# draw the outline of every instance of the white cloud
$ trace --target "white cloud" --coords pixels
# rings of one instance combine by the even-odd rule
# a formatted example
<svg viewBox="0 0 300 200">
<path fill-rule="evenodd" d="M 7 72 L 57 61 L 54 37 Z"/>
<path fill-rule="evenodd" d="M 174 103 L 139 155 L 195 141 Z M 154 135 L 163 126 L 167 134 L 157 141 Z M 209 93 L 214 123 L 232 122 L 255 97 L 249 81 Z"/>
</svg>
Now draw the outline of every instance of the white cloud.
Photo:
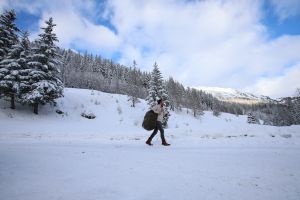
<svg viewBox="0 0 300 200">
<path fill-rule="evenodd" d="M 224 0 L 208 1 L 195 1 L 189 2 L 177 0 L 154 1 L 122 0 L 124 1 L 111 0 L 107 9 L 111 22 L 116 27 L 121 43 L 121 54 L 120 63 L 129 64 L 135 59 L 140 67 L 150 70 L 154 62 L 157 61 L 165 77 L 172 76 L 190 86 L 200 85 L 230 87 L 243 89 L 255 84 L 263 76 L 275 77 L 283 73 L 286 68 L 300 60 L 300 36 L 284 36 L 270 40 L 267 28 L 261 22 L 263 16 L 262 1 L 228 1 Z"/>
<path fill-rule="evenodd" d="M 298 0 L 270 0 L 270 1 L 274 8 L 275 12 L 275 13 L 281 21 L 282 21 L 290 17 L 294 17 L 295 16 L 300 15 L 300 1 Z"/>
<path fill-rule="evenodd" d="M 94 23 L 91 19 L 98 12 L 96 7 L 91 0 L 84 3 L 80 1 L 65 1 L 65 5 L 60 4 L 60 8 L 55 7 L 43 13 L 42 19 L 40 24 L 43 26 L 44 20 L 48 19 L 49 17 L 53 17 L 55 22 L 57 26 L 55 30 L 60 41 L 60 45 L 66 48 L 70 48 L 70 47 L 87 51 L 99 54 L 99 53 L 105 56 L 110 57 L 118 46 L 119 42 L 118 38 L 114 32 L 108 28 L 106 26 Z"/>
<path fill-rule="evenodd" d="M 90 52 L 103 54 L 109 56 L 113 53 L 118 46 L 119 42 L 117 37 L 111 30 L 104 26 L 95 24 L 90 21 L 83 16 L 81 16 L 73 10 L 68 10 L 60 11 L 51 11 L 43 14 L 43 16 L 40 22 L 40 26 L 44 26 L 44 21 L 50 17 L 53 17 L 56 24 L 55 31 L 60 41 L 60 46 L 67 48 L 74 47 L 78 49 L 86 49 Z"/>
<path fill-rule="evenodd" d="M 285 70 L 283 74 L 279 76 L 267 78 L 261 78 L 254 86 L 247 88 L 247 91 L 258 94 L 262 94 L 270 96 L 279 98 L 280 97 L 293 95 L 296 91 L 296 88 L 300 88 L 300 80 L 299 82 L 300 74 L 300 63 L 296 64 L 290 68 Z"/>
<path fill-rule="evenodd" d="M 105 56 L 110 57 L 118 46 L 119 42 L 118 38 L 114 32 L 105 26 L 95 23 L 93 19 L 97 16 L 99 18 L 99 12 L 94 1 L 67 0 L 63 1 L 59 0 L 46 0 L 42 1 L 38 0 L 34 0 L 29 2 L 25 0 L 10 0 L 5 2 L 5 4 L 1 7 L 12 8 L 19 10 L 26 11 L 34 15 L 40 15 L 41 17 L 39 24 L 41 28 L 45 26 L 44 21 L 53 16 L 54 22 L 57 25 L 54 30 L 60 41 L 59 46 L 66 48 L 76 48 L 99 54 L 100 53 Z M 31 39 L 37 38 L 38 32 L 32 34 Z"/>
</svg>

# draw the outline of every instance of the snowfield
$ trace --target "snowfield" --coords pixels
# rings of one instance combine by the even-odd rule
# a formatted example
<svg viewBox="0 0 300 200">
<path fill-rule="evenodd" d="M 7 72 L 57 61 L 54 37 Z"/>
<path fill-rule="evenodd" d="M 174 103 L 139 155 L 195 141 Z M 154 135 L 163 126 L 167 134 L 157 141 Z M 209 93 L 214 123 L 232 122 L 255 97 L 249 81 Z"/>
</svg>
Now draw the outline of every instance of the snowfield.
<svg viewBox="0 0 300 200">
<path fill-rule="evenodd" d="M 104 93 L 97 91 L 66 88 L 64 97 L 59 99 L 56 107 L 48 106 L 40 107 L 40 114 L 35 116 L 30 108 L 17 105 L 17 110 L 11 110 L 8 102 L 0 99 L 0 200 L 46 200 L 61 199 L 65 200 L 132 199 L 182 199 L 197 200 L 202 199 L 223 200 L 228 199 L 285 200 L 300 199 L 300 126 L 280 127 L 247 124 L 246 116 L 237 116 L 223 113 L 218 117 L 213 116 L 211 112 L 206 112 L 201 118 L 196 119 L 184 109 L 180 112 L 171 112 L 168 129 L 164 130 L 166 137 L 171 146 L 165 147 L 161 145 L 159 135 L 154 138 L 154 146 L 150 147 L 144 144 L 150 133 L 140 127 L 148 105 L 143 101 L 134 108 L 130 107 L 127 97 L 122 95 Z M 96 115 L 96 119 L 86 119 L 80 115 L 83 113 Z M 64 114 L 58 114 L 55 110 L 61 110 Z"/>
</svg>

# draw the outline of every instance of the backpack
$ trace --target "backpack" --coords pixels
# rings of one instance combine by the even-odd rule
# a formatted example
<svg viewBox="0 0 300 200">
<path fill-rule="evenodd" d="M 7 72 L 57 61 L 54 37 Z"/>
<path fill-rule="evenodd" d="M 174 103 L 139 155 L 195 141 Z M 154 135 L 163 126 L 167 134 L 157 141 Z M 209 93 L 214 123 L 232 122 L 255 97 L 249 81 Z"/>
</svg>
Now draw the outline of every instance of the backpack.
<svg viewBox="0 0 300 200">
<path fill-rule="evenodd" d="M 142 122 L 142 127 L 146 130 L 150 131 L 154 129 L 155 128 L 158 115 L 157 113 L 156 113 L 152 110 L 151 110 L 147 112 L 146 113 L 144 117 L 143 124 Z"/>
</svg>

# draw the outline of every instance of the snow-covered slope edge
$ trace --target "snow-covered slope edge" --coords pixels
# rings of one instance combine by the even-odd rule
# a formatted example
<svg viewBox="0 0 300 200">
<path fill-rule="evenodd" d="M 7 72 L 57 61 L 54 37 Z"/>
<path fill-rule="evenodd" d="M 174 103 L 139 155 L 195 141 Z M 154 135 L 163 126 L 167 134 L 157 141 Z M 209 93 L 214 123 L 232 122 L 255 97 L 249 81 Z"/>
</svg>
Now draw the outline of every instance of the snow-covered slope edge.
<svg viewBox="0 0 300 200">
<path fill-rule="evenodd" d="M 56 108 L 49 105 L 40 107 L 40 115 L 34 115 L 29 107 L 24 107 L 18 104 L 16 110 L 10 110 L 8 101 L 0 100 L 0 139 L 13 137 L 26 138 L 49 138 L 57 139 L 70 138 L 110 140 L 143 140 L 149 136 L 150 132 L 144 130 L 141 126 L 144 115 L 148 108 L 146 102 L 142 100 L 135 108 L 130 107 L 130 103 L 125 95 L 112 94 L 82 89 L 77 89 L 65 88 L 64 97 L 59 99 Z M 281 138 L 291 137 L 294 138 L 299 138 L 300 126 L 278 127 L 248 124 L 246 122 L 246 116 L 238 116 L 224 113 L 219 117 L 213 116 L 211 112 L 207 112 L 199 119 L 194 118 L 191 114 L 187 114 L 185 109 L 181 112 L 171 112 L 171 116 L 169 120 L 169 127 L 166 131 L 166 135 L 169 140 L 184 139 L 188 138 L 195 139 L 210 138 L 208 139 L 239 137 L 269 137 L 273 136 Z M 92 113 L 97 117 L 94 119 L 88 119 L 81 117 L 82 112 L 88 113 Z M 64 112 L 64 114 L 59 114 L 55 112 L 58 109 Z"/>
</svg>

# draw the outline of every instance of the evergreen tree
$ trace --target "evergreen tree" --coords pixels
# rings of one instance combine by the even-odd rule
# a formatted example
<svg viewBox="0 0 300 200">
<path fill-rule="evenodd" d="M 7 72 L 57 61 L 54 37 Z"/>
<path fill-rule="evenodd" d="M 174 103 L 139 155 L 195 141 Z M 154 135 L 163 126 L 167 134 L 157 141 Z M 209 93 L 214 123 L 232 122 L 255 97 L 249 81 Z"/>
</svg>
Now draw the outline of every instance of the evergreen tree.
<svg viewBox="0 0 300 200">
<path fill-rule="evenodd" d="M 296 93 L 295 99 L 293 103 L 293 114 L 294 124 L 295 124 L 299 125 L 300 123 L 300 88 L 297 88 Z"/>
<path fill-rule="evenodd" d="M 14 10 L 9 10 L 11 11 L 6 11 L 2 14 L 0 16 L 0 62 L 3 60 L 8 53 L 11 46 L 18 43 L 18 35 L 19 30 L 16 25 L 15 23 L 16 17 Z"/>
<path fill-rule="evenodd" d="M 192 107 L 194 117 L 196 117 L 200 115 L 200 116 L 204 114 L 203 110 L 203 105 L 201 99 L 200 94 L 196 89 L 192 88 L 192 89 L 188 91 L 190 91 L 189 96 L 190 103 Z"/>
<path fill-rule="evenodd" d="M 167 122 L 170 115 L 169 112 L 169 107 L 170 103 L 168 94 L 165 88 L 164 82 L 160 71 L 159 70 L 157 63 L 155 62 L 151 76 L 148 88 L 148 96 L 146 97 L 146 101 L 147 101 L 150 108 L 151 108 L 157 104 L 157 100 L 162 99 L 165 103 L 166 106 L 164 107 L 165 115 L 162 122 L 164 126 L 167 126 Z"/>
<path fill-rule="evenodd" d="M 213 103 L 213 115 L 217 117 L 221 115 L 220 109 L 220 105 L 218 101 L 214 100 Z"/>
<path fill-rule="evenodd" d="M 297 125 L 299 125 L 300 123 L 300 97 L 299 97 L 294 100 L 292 110 L 293 108 L 292 113 L 293 123 Z"/>
<path fill-rule="evenodd" d="M 18 43 L 18 35 L 19 30 L 15 24 L 16 16 L 14 10 L 10 10 L 12 11 L 5 11 L 0 17 L 0 73 L 0 95 L 9 96 L 11 99 L 11 109 L 15 109 L 14 101 L 15 95 L 16 92 L 18 88 L 14 81 L 17 75 L 17 71 L 15 69 L 19 68 L 17 67 L 19 66 L 14 66 L 13 63 L 9 64 L 10 63 L 6 60 L 4 64 L 3 60 L 6 59 L 13 59 L 14 55 L 13 56 L 11 52 L 8 58 L 7 57 L 9 52 L 13 51 L 11 50 L 12 46 Z"/>
<path fill-rule="evenodd" d="M 8 54 L 5 58 L 0 64 L 0 65 L 6 72 L 4 76 L 0 82 L 1 89 L 5 94 L 10 96 L 11 100 L 11 108 L 15 110 L 15 98 L 19 95 L 29 87 L 28 81 L 28 59 L 30 52 L 30 43 L 28 39 L 28 33 L 24 33 L 21 40 L 18 44 L 13 45 L 9 50 Z"/>
<path fill-rule="evenodd" d="M 291 121 L 292 116 L 291 115 L 290 110 L 287 106 L 283 104 L 277 103 L 273 109 L 272 111 L 273 111 L 271 118 L 272 122 L 273 125 L 278 126 L 288 126 L 292 124 L 292 119 Z"/>
<path fill-rule="evenodd" d="M 146 98 L 146 100 L 150 108 L 151 108 L 157 104 L 157 100 L 158 100 L 163 97 L 160 96 L 158 91 L 160 91 L 162 87 L 163 80 L 162 79 L 161 73 L 158 68 L 158 66 L 155 61 L 152 73 L 151 72 L 151 77 L 148 86 L 148 95 Z"/>
<path fill-rule="evenodd" d="M 21 97 L 30 91 L 31 87 L 30 79 L 30 75 L 29 74 L 32 70 L 29 66 L 29 64 L 28 64 L 31 60 L 32 59 L 32 55 L 31 44 L 29 40 L 29 34 L 30 33 L 27 32 L 23 33 L 20 45 L 20 57 L 19 61 L 18 61 L 21 66 L 21 68 L 19 71 L 19 90 L 18 95 L 21 100 L 22 101 Z"/>
<path fill-rule="evenodd" d="M 247 122 L 250 124 L 259 124 L 259 120 L 255 117 L 253 113 L 250 112 L 247 117 Z"/>
<path fill-rule="evenodd" d="M 22 100 L 34 106 L 34 113 L 38 114 L 38 104 L 54 103 L 54 99 L 61 97 L 63 94 L 63 84 L 59 76 L 60 71 L 59 71 L 58 67 L 61 62 L 61 56 L 58 55 L 58 48 L 55 44 L 58 40 L 56 34 L 52 32 L 55 25 L 52 18 L 45 22 L 47 26 L 42 28 L 44 33 L 39 34 L 39 38 L 36 42 L 33 52 L 32 59 L 29 63 L 29 65 L 32 70 L 29 75 L 30 75 L 30 80 L 31 86 L 30 91 L 22 96 Z"/>
<path fill-rule="evenodd" d="M 180 110 L 181 108 L 181 99 L 183 95 L 182 92 L 180 85 L 181 86 L 178 82 L 177 82 L 171 77 L 170 77 L 166 84 L 167 85 L 167 89 L 170 99 L 170 109 L 174 111 L 176 109 Z"/>
<path fill-rule="evenodd" d="M 128 101 L 131 101 L 132 103 L 131 107 L 135 107 L 135 104 L 140 102 L 138 98 L 139 94 L 138 80 L 138 75 L 136 67 L 136 61 L 133 61 L 133 68 L 132 72 L 128 76 L 129 81 L 128 79 L 129 85 L 127 87 Z"/>
<path fill-rule="evenodd" d="M 139 90 L 138 86 L 134 85 L 130 85 L 127 87 L 128 101 L 132 102 L 131 103 L 131 107 L 135 107 L 136 104 L 140 102 L 140 101 L 137 96 Z"/>
<path fill-rule="evenodd" d="M 298 87 L 295 94 L 295 97 L 292 97 L 291 99 L 290 112 L 292 120 L 292 124 L 294 124 L 299 125 L 300 123 L 300 90 Z"/>
</svg>

